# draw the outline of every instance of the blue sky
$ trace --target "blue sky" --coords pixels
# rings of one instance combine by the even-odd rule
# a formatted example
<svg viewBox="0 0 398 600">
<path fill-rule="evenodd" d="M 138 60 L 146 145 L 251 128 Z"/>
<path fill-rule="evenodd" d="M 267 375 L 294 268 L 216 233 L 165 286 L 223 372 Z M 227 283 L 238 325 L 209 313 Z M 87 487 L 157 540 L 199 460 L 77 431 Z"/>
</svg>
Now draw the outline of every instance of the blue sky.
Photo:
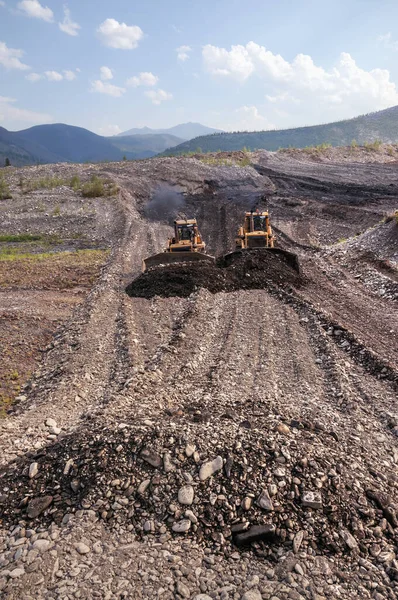
<svg viewBox="0 0 398 600">
<path fill-rule="evenodd" d="M 283 128 L 331 121 L 354 116 L 398 104 L 398 2 L 394 0 L 253 0 L 160 0 L 130 1 L 44 0 L 0 0 L 0 126 L 15 130 L 46 122 L 61 122 L 84 127 L 106 136 L 134 127 L 168 127 L 183 122 L 194 121 L 227 130 Z"/>
</svg>

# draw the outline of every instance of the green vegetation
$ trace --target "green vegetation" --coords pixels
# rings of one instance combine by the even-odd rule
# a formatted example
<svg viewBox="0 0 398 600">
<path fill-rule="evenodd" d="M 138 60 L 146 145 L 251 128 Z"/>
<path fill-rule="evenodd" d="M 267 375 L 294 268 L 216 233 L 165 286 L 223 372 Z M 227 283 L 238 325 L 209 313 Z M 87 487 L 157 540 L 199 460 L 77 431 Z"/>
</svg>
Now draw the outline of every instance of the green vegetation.
<svg viewBox="0 0 398 600">
<path fill-rule="evenodd" d="M 70 179 L 69 186 L 75 191 L 76 191 L 80 190 L 81 186 L 81 181 L 79 176 L 75 175 Z"/>
<path fill-rule="evenodd" d="M 354 138 L 351 142 L 351 144 L 350 144 L 352 149 L 354 149 L 358 147 L 358 144 L 356 140 Z"/>
<path fill-rule="evenodd" d="M 0 200 L 12 199 L 12 195 L 11 194 L 10 189 L 4 178 L 0 175 Z"/>
<path fill-rule="evenodd" d="M 59 204 L 57 204 L 54 209 L 52 213 L 52 216 L 57 217 L 61 215 L 61 210 Z"/>
<path fill-rule="evenodd" d="M 382 145 L 382 141 L 378 139 L 372 142 L 365 142 L 364 147 L 366 150 L 371 151 L 378 151 Z"/>
<path fill-rule="evenodd" d="M 204 153 L 215 152 L 219 149 L 226 151 L 237 151 L 247 146 L 253 149 L 264 149 L 276 152 L 279 148 L 297 147 L 295 148 L 316 147 L 327 142 L 333 146 L 348 146 L 352 144 L 351 140 L 355 140 L 354 148 L 358 145 L 363 145 L 367 140 L 376 139 L 387 142 L 398 141 L 398 106 L 385 110 L 351 119 L 333 123 L 280 130 L 274 130 L 254 132 L 228 132 L 202 136 L 166 150 L 162 155 L 178 155 L 189 152 L 194 151 L 199 145 Z"/>
<path fill-rule="evenodd" d="M 46 239 L 43 235 L 37 234 L 18 234 L 14 235 L 10 234 L 6 234 L 4 235 L 0 235 L 0 242 L 11 242 L 15 243 L 30 242 L 38 241 Z"/>
<path fill-rule="evenodd" d="M 97 176 L 93 175 L 90 181 L 82 185 L 82 196 L 87 198 L 106 197 L 113 196 L 117 194 L 118 190 L 117 186 L 111 181 L 106 179 L 102 179 Z"/>
<path fill-rule="evenodd" d="M 235 157 L 228 158 L 220 156 L 203 155 L 197 158 L 205 164 L 213 166 L 227 166 L 232 167 L 237 166 L 242 167 L 250 165 L 251 161 L 249 157 L 239 158 L 238 157 L 234 158 Z"/>
<path fill-rule="evenodd" d="M 7 167 L 11 166 L 11 163 L 8 157 L 6 157 L 4 166 Z"/>
<path fill-rule="evenodd" d="M 53 189 L 67 184 L 66 180 L 62 178 L 46 176 L 35 180 L 20 180 L 20 186 L 23 192 L 23 193 L 27 193 L 41 189 Z"/>
<path fill-rule="evenodd" d="M 65 258 L 74 256 L 80 258 L 86 257 L 96 259 L 107 255 L 110 251 L 104 250 L 89 249 L 63 252 L 43 252 L 37 253 L 27 252 L 26 249 L 21 249 L 13 247 L 0 247 L 0 261 L 30 260 L 31 261 L 38 262 L 49 259 L 57 261 Z"/>
</svg>

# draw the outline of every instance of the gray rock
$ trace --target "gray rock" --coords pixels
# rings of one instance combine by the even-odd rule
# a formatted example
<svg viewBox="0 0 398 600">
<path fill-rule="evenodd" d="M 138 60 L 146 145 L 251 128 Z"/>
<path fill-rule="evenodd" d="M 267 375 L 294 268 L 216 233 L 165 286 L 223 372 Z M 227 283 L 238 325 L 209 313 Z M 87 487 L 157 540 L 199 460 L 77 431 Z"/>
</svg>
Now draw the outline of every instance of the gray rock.
<svg viewBox="0 0 398 600">
<path fill-rule="evenodd" d="M 257 590 L 249 590 L 242 595 L 241 600 L 262 600 L 262 596 L 260 592 Z"/>
<path fill-rule="evenodd" d="M 12 579 L 16 579 L 20 577 L 25 574 L 25 570 L 22 568 L 16 568 L 9 573 L 9 577 Z"/>
<path fill-rule="evenodd" d="M 163 467 L 165 472 L 168 473 L 174 470 L 175 468 L 174 464 L 172 463 L 170 453 L 166 452 L 163 456 Z"/>
<path fill-rule="evenodd" d="M 243 510 L 246 511 L 250 510 L 250 509 L 252 505 L 252 498 L 250 497 L 245 497 L 242 501 L 241 505 Z"/>
<path fill-rule="evenodd" d="M 37 539 L 33 544 L 33 549 L 37 550 L 40 552 L 45 552 L 50 548 L 51 544 L 52 543 L 48 540 L 42 539 Z"/>
<path fill-rule="evenodd" d="M 187 457 L 189 457 L 193 456 L 194 453 L 196 449 L 197 448 L 193 445 L 187 444 L 187 445 L 185 449 L 185 453 Z"/>
<path fill-rule="evenodd" d="M 270 541 L 274 538 L 276 529 L 274 524 L 267 524 L 265 525 L 255 525 L 251 527 L 246 531 L 240 532 L 235 534 L 234 538 L 234 542 L 239 546 L 246 545 L 256 541 L 264 540 L 265 541 Z"/>
<path fill-rule="evenodd" d="M 204 481 L 213 475 L 213 474 L 222 469 L 223 465 L 223 460 L 221 456 L 217 456 L 214 460 L 203 463 L 200 469 L 199 473 L 199 477 L 200 481 Z"/>
<path fill-rule="evenodd" d="M 312 491 L 304 491 L 301 498 L 302 502 L 302 505 L 316 509 L 321 509 L 322 507 L 322 497 L 320 492 Z"/>
<path fill-rule="evenodd" d="M 350 550 L 357 550 L 358 548 L 358 543 L 349 531 L 345 529 L 343 529 L 339 532 L 341 537 L 344 541 Z"/>
<path fill-rule="evenodd" d="M 35 462 L 31 464 L 29 468 L 29 478 L 33 478 L 37 475 L 38 471 L 38 464 L 39 463 Z"/>
<path fill-rule="evenodd" d="M 151 479 L 147 479 L 143 481 L 142 481 L 137 490 L 138 494 L 143 495 L 150 484 Z"/>
<path fill-rule="evenodd" d="M 190 591 L 189 589 L 185 584 L 180 581 L 178 581 L 176 585 L 176 589 L 179 595 L 184 598 L 190 598 Z"/>
<path fill-rule="evenodd" d="M 195 600 L 214 600 L 211 597 L 206 594 L 198 594 L 192 599 Z"/>
<path fill-rule="evenodd" d="M 196 524 L 198 523 L 198 519 L 194 513 L 193 512 L 193 511 L 188 509 L 188 510 L 185 511 L 184 516 L 190 520 L 192 522 L 190 523 Z"/>
<path fill-rule="evenodd" d="M 191 525 L 191 521 L 188 519 L 183 519 L 183 520 L 176 522 L 172 525 L 172 530 L 177 533 L 182 533 L 186 532 L 190 529 Z"/>
<path fill-rule="evenodd" d="M 194 495 L 194 488 L 190 485 L 185 485 L 179 489 L 178 496 L 178 500 L 180 504 L 186 505 L 190 505 L 193 503 Z"/>
<path fill-rule="evenodd" d="M 47 418 L 45 422 L 45 425 L 48 427 L 56 427 L 57 425 L 57 424 L 55 420 L 51 418 Z"/>
<path fill-rule="evenodd" d="M 27 508 L 27 514 L 28 518 L 35 518 L 44 512 L 51 504 L 53 500 L 53 496 L 43 496 L 41 497 L 35 498 L 30 501 Z"/>
<path fill-rule="evenodd" d="M 83 554 L 87 554 L 90 552 L 90 548 L 85 544 L 81 542 L 77 543 L 75 543 L 74 546 L 75 550 L 80 554 L 85 555 Z"/>
<path fill-rule="evenodd" d="M 149 449 L 146 448 L 141 451 L 141 456 L 143 460 L 155 468 L 159 468 L 158 469 L 162 467 L 163 463 L 161 456 Z"/>
<path fill-rule="evenodd" d="M 302 543 L 304 535 L 304 530 L 300 530 L 295 536 L 293 540 L 293 549 L 294 553 L 298 553 Z"/>
<path fill-rule="evenodd" d="M 269 511 L 273 511 L 274 509 L 273 504 L 267 490 L 264 489 L 261 493 L 257 500 L 257 505 L 264 510 Z"/>
</svg>

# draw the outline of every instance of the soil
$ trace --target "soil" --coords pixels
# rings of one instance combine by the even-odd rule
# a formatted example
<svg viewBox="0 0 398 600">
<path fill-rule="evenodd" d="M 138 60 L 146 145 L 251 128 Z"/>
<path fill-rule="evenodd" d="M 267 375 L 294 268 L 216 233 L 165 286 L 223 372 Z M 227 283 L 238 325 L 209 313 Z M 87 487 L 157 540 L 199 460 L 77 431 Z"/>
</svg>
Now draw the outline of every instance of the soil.
<svg viewBox="0 0 398 600">
<path fill-rule="evenodd" d="M 30 353 L 47 343 L 40 360 L 26 361 L 32 374 L 0 423 L 0 592 L 7 598 L 153 598 L 234 599 L 395 599 L 398 592 L 398 507 L 397 503 L 398 415 L 396 404 L 398 375 L 397 222 L 382 220 L 396 209 L 398 194 L 396 165 L 381 162 L 361 162 L 336 151 L 322 162 L 306 153 L 253 153 L 251 166 L 231 165 L 204 164 L 199 158 L 169 158 L 99 165 L 53 165 L 6 170 L 14 199 L 0 202 L 1 234 L 40 233 L 53 236 L 54 266 L 76 257 L 75 269 L 54 272 L 21 268 L 20 282 L 14 262 L 0 263 L 6 287 L 0 290 L 1 309 L 22 319 L 39 316 L 54 322 L 47 335 L 29 336 Z M 197 218 L 210 255 L 219 257 L 233 250 L 235 233 L 245 209 L 264 204 L 269 208 L 279 247 L 298 255 L 300 272 L 278 252 L 251 252 L 209 265 L 175 266 L 140 274 L 142 259 L 163 250 L 176 212 Z M 84 181 L 94 174 L 113 180 L 120 189 L 116 197 L 84 200 L 67 186 L 22 194 L 18 180 L 56 175 L 66 180 L 76 174 Z M 110 249 L 110 254 L 92 264 L 78 265 L 78 248 Z M 9 352 L 23 335 L 7 326 L 3 343 Z"/>
</svg>

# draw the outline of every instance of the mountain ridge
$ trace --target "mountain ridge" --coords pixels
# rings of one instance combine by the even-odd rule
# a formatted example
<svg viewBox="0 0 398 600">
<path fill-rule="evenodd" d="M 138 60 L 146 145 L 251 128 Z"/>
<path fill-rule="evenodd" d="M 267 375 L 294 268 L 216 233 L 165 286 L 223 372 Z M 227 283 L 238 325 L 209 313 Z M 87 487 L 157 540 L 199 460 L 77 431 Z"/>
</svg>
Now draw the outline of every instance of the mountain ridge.
<svg viewBox="0 0 398 600">
<path fill-rule="evenodd" d="M 324 144 L 329 144 L 333 146 L 349 146 L 354 139 L 360 145 L 377 140 L 387 143 L 398 143 L 398 105 L 383 110 L 340 121 L 318 125 L 284 129 L 255 132 L 224 132 L 195 138 L 171 149 L 166 150 L 162 155 L 173 155 L 200 150 L 204 152 L 229 151 L 241 150 L 246 147 L 252 150 L 257 149 L 264 149 L 272 151 L 291 146 L 299 148 Z"/>
<path fill-rule="evenodd" d="M 153 129 L 146 126 L 141 128 L 134 128 L 118 134 L 117 137 L 123 137 L 131 135 L 167 134 L 179 137 L 187 141 L 201 135 L 210 135 L 214 133 L 222 132 L 222 130 L 205 126 L 196 122 L 187 122 L 168 128 Z"/>
</svg>

